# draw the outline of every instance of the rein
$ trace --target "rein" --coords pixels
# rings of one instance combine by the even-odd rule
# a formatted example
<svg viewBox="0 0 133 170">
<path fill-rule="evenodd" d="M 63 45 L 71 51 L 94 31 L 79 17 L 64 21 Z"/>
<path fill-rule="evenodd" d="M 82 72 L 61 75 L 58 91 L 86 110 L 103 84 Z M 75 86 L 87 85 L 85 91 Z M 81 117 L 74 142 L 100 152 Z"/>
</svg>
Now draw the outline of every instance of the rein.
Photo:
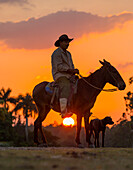
<svg viewBox="0 0 133 170">
<path fill-rule="evenodd" d="M 119 90 L 117 88 L 109 89 L 103 89 L 95 86 L 90 83 L 86 80 L 84 78 L 80 73 L 79 75 L 87 84 L 96 89 L 102 91 L 109 92 L 113 92 Z M 113 76 L 113 78 L 114 78 L 114 77 Z M 116 81 L 116 80 L 115 79 L 115 81 Z"/>
</svg>

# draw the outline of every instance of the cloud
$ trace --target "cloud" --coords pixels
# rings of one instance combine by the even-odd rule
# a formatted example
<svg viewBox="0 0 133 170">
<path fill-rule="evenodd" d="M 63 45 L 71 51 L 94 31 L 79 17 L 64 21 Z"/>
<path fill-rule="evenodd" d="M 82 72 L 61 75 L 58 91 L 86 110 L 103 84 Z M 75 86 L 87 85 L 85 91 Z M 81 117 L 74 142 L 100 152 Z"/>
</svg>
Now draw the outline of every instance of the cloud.
<svg viewBox="0 0 133 170">
<path fill-rule="evenodd" d="M 20 4 L 18 5 L 28 4 L 28 0 L 0 0 L 0 4 Z"/>
<path fill-rule="evenodd" d="M 60 11 L 60 12 L 55 13 L 39 18 L 30 18 L 30 19 L 26 21 L 16 22 L 18 23 L 8 22 L 4 23 L 0 22 L 0 41 L 4 41 L 10 48 L 15 48 L 36 49 L 41 49 L 48 48 L 52 46 L 53 46 L 54 42 L 61 34 L 66 33 L 71 37 L 78 38 L 80 38 L 83 34 L 98 33 L 106 32 L 110 30 L 115 28 L 117 26 L 121 27 L 124 23 L 128 21 L 133 20 L 133 14 L 131 13 L 125 13 L 108 17 L 102 17 L 97 15 L 93 15 L 90 13 L 71 11 L 64 12 Z"/>
<path fill-rule="evenodd" d="M 124 69 L 130 66 L 133 66 L 133 62 L 128 62 L 124 64 L 119 64 L 117 67 L 117 68 L 122 69 Z"/>
</svg>

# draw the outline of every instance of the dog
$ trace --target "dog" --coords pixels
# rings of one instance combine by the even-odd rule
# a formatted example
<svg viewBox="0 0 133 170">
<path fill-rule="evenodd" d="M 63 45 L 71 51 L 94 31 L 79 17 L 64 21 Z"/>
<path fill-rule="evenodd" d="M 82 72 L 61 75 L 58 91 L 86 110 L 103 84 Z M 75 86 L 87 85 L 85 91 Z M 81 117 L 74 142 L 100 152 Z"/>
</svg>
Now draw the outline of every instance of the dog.
<svg viewBox="0 0 133 170">
<path fill-rule="evenodd" d="M 105 118 L 101 120 L 99 119 L 95 119 L 91 120 L 90 125 L 90 129 L 89 127 L 90 133 L 89 132 L 90 138 L 91 140 L 91 137 L 92 133 L 94 137 L 94 135 L 95 133 L 95 138 L 94 143 L 95 147 L 99 147 L 99 134 L 102 130 L 102 147 L 104 147 L 104 141 L 106 126 L 107 124 L 111 125 L 115 123 L 113 122 L 111 117 L 108 116 L 106 117 Z M 94 134 L 93 133 L 94 131 Z"/>
</svg>

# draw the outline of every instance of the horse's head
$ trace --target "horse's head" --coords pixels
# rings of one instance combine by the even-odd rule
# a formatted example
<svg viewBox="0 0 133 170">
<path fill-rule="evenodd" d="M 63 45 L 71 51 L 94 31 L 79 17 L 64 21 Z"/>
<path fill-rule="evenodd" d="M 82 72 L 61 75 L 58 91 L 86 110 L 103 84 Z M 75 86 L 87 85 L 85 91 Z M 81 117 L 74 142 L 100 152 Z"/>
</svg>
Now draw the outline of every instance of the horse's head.
<svg viewBox="0 0 133 170">
<path fill-rule="evenodd" d="M 124 90 L 126 86 L 125 82 L 124 81 L 119 73 L 116 69 L 115 67 L 114 67 L 108 62 L 104 59 L 103 61 L 99 61 L 103 66 L 103 67 L 106 71 L 106 81 L 114 86 L 118 87 L 119 90 Z"/>
</svg>

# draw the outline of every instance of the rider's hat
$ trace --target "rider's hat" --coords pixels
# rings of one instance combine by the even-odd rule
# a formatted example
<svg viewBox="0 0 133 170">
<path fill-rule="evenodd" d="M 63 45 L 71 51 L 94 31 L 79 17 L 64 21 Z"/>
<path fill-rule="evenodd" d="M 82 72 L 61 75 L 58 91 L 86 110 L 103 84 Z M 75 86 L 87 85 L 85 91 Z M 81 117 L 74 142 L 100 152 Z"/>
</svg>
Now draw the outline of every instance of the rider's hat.
<svg viewBox="0 0 133 170">
<path fill-rule="evenodd" d="M 73 39 L 67 38 L 69 37 L 65 34 L 64 34 L 62 35 L 61 35 L 57 41 L 56 41 L 54 45 L 57 47 L 61 46 L 60 45 L 60 41 L 68 40 L 70 42 L 74 39 L 72 38 Z"/>
</svg>

